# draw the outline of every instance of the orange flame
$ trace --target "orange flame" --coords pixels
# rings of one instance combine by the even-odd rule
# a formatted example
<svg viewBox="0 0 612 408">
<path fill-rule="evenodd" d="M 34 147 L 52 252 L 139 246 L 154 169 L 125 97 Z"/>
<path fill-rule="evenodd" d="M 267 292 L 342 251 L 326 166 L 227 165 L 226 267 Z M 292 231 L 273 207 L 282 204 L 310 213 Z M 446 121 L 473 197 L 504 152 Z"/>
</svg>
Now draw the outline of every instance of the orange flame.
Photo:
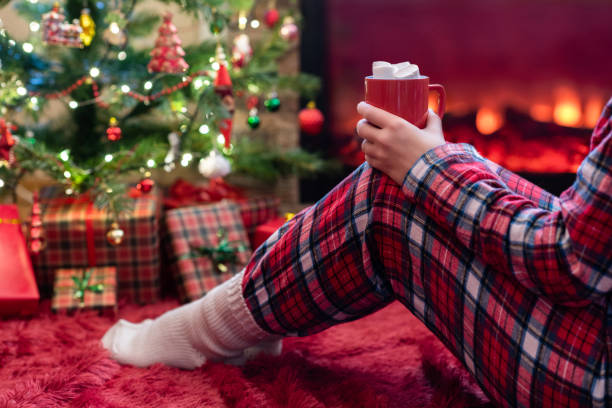
<svg viewBox="0 0 612 408">
<path fill-rule="evenodd" d="M 556 102 L 553 113 L 553 118 L 556 123 L 563 126 L 576 127 L 580 125 L 582 121 L 582 113 L 580 99 L 576 92 L 572 89 L 567 87 L 561 87 L 557 89 L 557 95 Z"/>
<path fill-rule="evenodd" d="M 484 135 L 488 135 L 493 133 L 504 125 L 504 118 L 502 114 L 497 110 L 489 108 L 484 107 L 479 109 L 476 115 L 476 127 L 479 132 Z"/>
</svg>

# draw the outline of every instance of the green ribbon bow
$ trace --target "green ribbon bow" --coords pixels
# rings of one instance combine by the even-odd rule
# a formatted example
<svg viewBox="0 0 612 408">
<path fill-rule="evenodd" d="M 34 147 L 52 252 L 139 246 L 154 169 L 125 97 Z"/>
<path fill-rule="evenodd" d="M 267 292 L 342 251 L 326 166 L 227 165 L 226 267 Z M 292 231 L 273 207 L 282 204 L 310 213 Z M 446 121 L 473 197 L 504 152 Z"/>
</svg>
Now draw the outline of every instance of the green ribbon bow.
<svg viewBox="0 0 612 408">
<path fill-rule="evenodd" d="M 246 248 L 243 244 L 238 241 L 230 241 L 227 239 L 225 231 L 222 229 L 218 229 L 217 236 L 219 240 L 219 244 L 215 247 L 209 247 L 205 246 L 197 248 L 192 248 L 192 253 L 194 253 L 198 256 L 209 256 L 218 271 L 223 272 L 227 272 L 228 269 L 226 264 L 234 264 L 238 262 L 237 253 L 245 250 Z M 238 242 L 238 245 L 231 245 L 237 242 Z"/>
<path fill-rule="evenodd" d="M 84 306 L 84 299 L 86 291 L 90 291 L 98 294 L 104 292 L 104 284 L 100 283 L 91 285 L 88 283 L 92 273 L 92 269 L 89 269 L 85 272 L 83 277 L 73 276 L 71 277 L 75 285 L 75 288 L 73 296 L 74 299 L 78 299 L 81 307 Z"/>
</svg>

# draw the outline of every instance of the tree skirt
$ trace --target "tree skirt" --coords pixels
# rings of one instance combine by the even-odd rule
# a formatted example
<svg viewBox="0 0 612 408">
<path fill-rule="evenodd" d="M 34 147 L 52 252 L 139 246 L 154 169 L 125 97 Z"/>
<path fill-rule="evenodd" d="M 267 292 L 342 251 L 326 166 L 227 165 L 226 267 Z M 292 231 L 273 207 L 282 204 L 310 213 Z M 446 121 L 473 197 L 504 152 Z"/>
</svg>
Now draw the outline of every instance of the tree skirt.
<svg viewBox="0 0 612 408">
<path fill-rule="evenodd" d="M 288 407 L 295 408 L 334 407 L 483 407 L 490 405 L 472 378 L 434 336 L 400 304 L 395 302 L 384 309 L 361 320 L 337 326 L 310 337 L 285 339 L 282 356 L 277 357 L 261 356 L 241 367 L 211 363 L 193 371 L 188 371 L 157 365 L 145 369 L 119 365 L 100 347 L 99 340 L 116 319 L 100 316 L 91 310 L 72 316 L 43 313 L 29 320 L 0 320 L 0 407 L 52 407 L 59 406 L 82 407 Z M 121 307 L 119 317 L 134 321 L 154 317 L 175 306 L 175 302 L 167 301 L 159 304 L 138 307 L 129 305 Z"/>
</svg>

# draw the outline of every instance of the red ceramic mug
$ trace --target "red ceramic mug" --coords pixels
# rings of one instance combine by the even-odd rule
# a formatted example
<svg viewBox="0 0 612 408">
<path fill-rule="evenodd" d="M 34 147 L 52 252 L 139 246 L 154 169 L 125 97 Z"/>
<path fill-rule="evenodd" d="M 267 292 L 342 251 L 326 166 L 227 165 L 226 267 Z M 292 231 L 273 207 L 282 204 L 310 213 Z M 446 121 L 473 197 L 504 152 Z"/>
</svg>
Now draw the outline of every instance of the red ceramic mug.
<svg viewBox="0 0 612 408">
<path fill-rule="evenodd" d="M 365 102 L 401 117 L 422 129 L 426 126 L 427 119 L 429 91 L 434 91 L 438 93 L 439 97 L 438 110 L 437 114 L 442 118 L 445 110 L 445 90 L 443 86 L 438 84 L 429 84 L 429 77 L 425 76 L 420 76 L 415 78 L 395 79 L 381 79 L 370 76 L 365 78 Z"/>
</svg>

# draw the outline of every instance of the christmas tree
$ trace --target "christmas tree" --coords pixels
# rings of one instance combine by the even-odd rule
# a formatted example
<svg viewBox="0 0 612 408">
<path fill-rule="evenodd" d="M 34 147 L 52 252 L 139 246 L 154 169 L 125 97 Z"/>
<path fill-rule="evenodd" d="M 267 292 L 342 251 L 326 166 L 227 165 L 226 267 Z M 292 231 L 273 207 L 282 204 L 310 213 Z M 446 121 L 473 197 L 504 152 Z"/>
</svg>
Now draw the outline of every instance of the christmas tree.
<svg viewBox="0 0 612 408">
<path fill-rule="evenodd" d="M 167 0 L 207 25 L 212 34 L 210 39 L 184 47 L 170 14 L 147 13 L 136 6 L 144 0 L 87 2 L 68 0 L 56 4 L 37 0 L 17 0 L 12 3 L 29 24 L 30 34 L 26 41 L 17 41 L 0 25 L 0 117 L 2 121 L 2 156 L 8 158 L 0 164 L 0 189 L 14 189 L 25 174 L 41 170 L 61 183 L 69 194 L 88 193 L 98 205 L 120 213 L 125 190 L 124 183 L 116 176 L 134 172 L 148 173 L 153 167 L 170 171 L 179 166 L 195 166 L 205 163 L 221 163 L 224 169 L 266 178 L 292 173 L 308 173 L 322 169 L 325 164 L 318 157 L 300 150 L 278 151 L 246 135 L 231 135 L 234 103 L 250 108 L 249 124 L 260 121 L 256 111 L 264 94 L 274 101 L 264 104 L 269 110 L 278 109 L 277 91 L 290 89 L 311 100 L 318 90 L 319 79 L 305 74 L 279 75 L 277 60 L 295 45 L 298 17 L 295 2 L 289 1 L 273 23 L 260 25 L 256 11 L 261 9 L 254 0 Z M 136 47 L 134 39 L 147 36 L 157 28 L 158 36 L 153 49 Z M 266 1 L 268 15 L 275 5 Z M 218 168 L 208 174 L 219 175 Z M 251 37 L 257 39 L 251 48 Z"/>
</svg>

